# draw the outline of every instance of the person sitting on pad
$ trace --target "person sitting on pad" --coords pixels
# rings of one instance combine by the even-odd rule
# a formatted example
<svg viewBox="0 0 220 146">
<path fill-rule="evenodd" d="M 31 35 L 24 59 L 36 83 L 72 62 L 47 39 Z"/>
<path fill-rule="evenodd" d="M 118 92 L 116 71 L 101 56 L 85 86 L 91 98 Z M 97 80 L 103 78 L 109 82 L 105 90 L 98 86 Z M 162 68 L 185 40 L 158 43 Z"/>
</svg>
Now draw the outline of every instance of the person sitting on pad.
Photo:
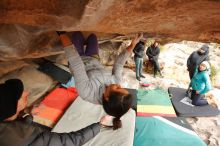
<svg viewBox="0 0 220 146">
<path fill-rule="evenodd" d="M 11 79 L 0 85 L 0 146 L 58 146 L 81 146 L 94 137 L 99 133 L 101 126 L 108 122 L 106 122 L 107 118 L 106 119 L 104 115 L 100 122 L 92 124 L 82 129 L 75 132 L 63 133 L 59 133 L 51 132 L 45 128 L 44 128 L 25 119 L 32 119 L 27 117 L 23 118 L 18 118 L 18 116 L 21 112 L 21 111 L 25 109 L 27 105 L 27 99 L 28 93 L 24 91 L 24 87 L 22 81 L 18 79 Z"/>
<path fill-rule="evenodd" d="M 206 99 L 204 99 L 206 93 L 211 90 L 211 84 L 209 76 L 208 71 L 210 67 L 209 63 L 207 61 L 203 61 L 197 68 L 191 81 L 189 87 L 192 87 L 191 97 L 193 106 L 194 105 L 199 106 L 207 105 L 208 103 Z"/>
<path fill-rule="evenodd" d="M 93 56 L 98 56 L 98 43 L 96 35 L 92 34 L 89 36 L 86 42 L 81 32 L 74 32 L 72 36 L 72 42 L 65 32 L 57 32 L 63 45 L 65 53 L 69 63 L 69 67 L 74 77 L 77 91 L 80 97 L 89 102 L 96 104 L 102 104 L 104 109 L 106 113 L 114 117 L 113 122 L 113 130 L 120 128 L 122 126 L 120 118 L 131 108 L 133 98 L 131 94 L 125 89 L 120 86 L 120 83 L 122 79 L 122 75 L 123 67 L 127 59 L 131 54 L 135 46 L 140 40 L 142 38 L 143 34 L 138 35 L 133 39 L 131 43 L 126 49 L 122 51 L 118 57 L 115 62 L 111 73 L 108 72 L 98 59 Z M 86 49 L 84 52 L 84 44 L 86 44 Z"/>
</svg>

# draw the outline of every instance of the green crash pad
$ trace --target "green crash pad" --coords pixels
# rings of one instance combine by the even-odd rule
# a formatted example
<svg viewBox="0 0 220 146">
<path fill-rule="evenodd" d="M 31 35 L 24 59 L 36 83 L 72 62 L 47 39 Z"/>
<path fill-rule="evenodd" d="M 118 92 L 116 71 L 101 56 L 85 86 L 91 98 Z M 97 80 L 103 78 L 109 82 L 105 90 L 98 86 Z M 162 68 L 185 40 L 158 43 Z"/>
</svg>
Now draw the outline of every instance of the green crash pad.
<svg viewBox="0 0 220 146">
<path fill-rule="evenodd" d="M 135 131 L 134 146 L 206 146 L 206 145 L 202 140 L 192 129 L 193 128 L 187 128 L 191 126 L 184 120 L 179 118 L 173 117 L 173 121 L 172 118 L 167 119 L 162 117 L 156 116 L 158 117 L 138 117 L 136 118 Z"/>
</svg>

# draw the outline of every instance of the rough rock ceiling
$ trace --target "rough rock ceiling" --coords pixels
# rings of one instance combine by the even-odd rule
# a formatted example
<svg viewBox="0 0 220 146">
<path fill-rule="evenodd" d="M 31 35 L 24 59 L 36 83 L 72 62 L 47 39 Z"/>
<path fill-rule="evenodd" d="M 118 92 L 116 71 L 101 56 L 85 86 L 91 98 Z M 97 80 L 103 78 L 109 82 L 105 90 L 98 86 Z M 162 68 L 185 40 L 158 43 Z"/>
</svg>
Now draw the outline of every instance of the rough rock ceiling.
<svg viewBox="0 0 220 146">
<path fill-rule="evenodd" d="M 54 31 L 59 30 L 73 31 L 77 30 L 99 32 L 109 34 L 128 34 L 138 32 L 145 32 L 146 36 L 155 37 L 168 41 L 179 40 L 188 40 L 208 42 L 220 42 L 220 0 L 39 0 L 1 0 L 0 5 L 0 60 L 11 60 L 15 59 L 39 57 L 58 53 L 61 51 L 59 42 Z"/>
</svg>

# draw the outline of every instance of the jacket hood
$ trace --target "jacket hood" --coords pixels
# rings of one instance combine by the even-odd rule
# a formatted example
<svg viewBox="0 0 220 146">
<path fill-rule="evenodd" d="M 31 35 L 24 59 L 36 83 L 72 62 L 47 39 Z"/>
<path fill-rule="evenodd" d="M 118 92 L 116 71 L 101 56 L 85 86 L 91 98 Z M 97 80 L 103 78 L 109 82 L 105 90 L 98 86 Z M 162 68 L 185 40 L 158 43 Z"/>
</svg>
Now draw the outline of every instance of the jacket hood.
<svg viewBox="0 0 220 146">
<path fill-rule="evenodd" d="M 210 54 L 209 53 L 209 46 L 207 45 L 202 45 L 201 49 L 205 51 L 203 54 L 206 55 Z"/>
</svg>

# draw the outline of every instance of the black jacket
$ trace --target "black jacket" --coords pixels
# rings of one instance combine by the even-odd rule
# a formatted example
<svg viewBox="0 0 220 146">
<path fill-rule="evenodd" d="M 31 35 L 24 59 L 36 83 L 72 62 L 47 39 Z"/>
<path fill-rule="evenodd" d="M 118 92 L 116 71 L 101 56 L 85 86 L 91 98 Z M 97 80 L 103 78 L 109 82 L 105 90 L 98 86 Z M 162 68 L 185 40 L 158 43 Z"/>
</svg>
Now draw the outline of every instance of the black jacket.
<svg viewBox="0 0 220 146">
<path fill-rule="evenodd" d="M 136 44 L 136 45 L 133 51 L 135 55 L 135 57 L 142 58 L 143 58 L 144 54 L 145 47 L 144 42 L 140 41 Z"/>
<path fill-rule="evenodd" d="M 148 55 L 149 60 L 158 60 L 159 54 L 160 54 L 160 50 L 159 47 L 155 47 L 152 45 L 150 46 L 149 46 L 146 52 L 147 57 Z"/>
<path fill-rule="evenodd" d="M 100 124 L 96 123 L 95 123 L 80 130 L 75 132 L 65 133 L 57 133 L 51 132 L 36 125 L 32 124 L 28 124 L 23 121 L 14 121 L 10 122 L 1 122 L 0 125 L 0 146 L 80 146 L 84 144 L 100 132 Z"/>
<path fill-rule="evenodd" d="M 199 65 L 204 61 L 208 61 L 209 59 L 209 55 L 208 57 L 209 51 L 209 49 L 207 48 L 203 50 L 206 52 L 204 54 L 200 54 L 199 51 L 195 51 L 191 54 L 187 60 L 187 66 L 189 73 L 193 75 L 195 71 L 198 66 Z"/>
</svg>

